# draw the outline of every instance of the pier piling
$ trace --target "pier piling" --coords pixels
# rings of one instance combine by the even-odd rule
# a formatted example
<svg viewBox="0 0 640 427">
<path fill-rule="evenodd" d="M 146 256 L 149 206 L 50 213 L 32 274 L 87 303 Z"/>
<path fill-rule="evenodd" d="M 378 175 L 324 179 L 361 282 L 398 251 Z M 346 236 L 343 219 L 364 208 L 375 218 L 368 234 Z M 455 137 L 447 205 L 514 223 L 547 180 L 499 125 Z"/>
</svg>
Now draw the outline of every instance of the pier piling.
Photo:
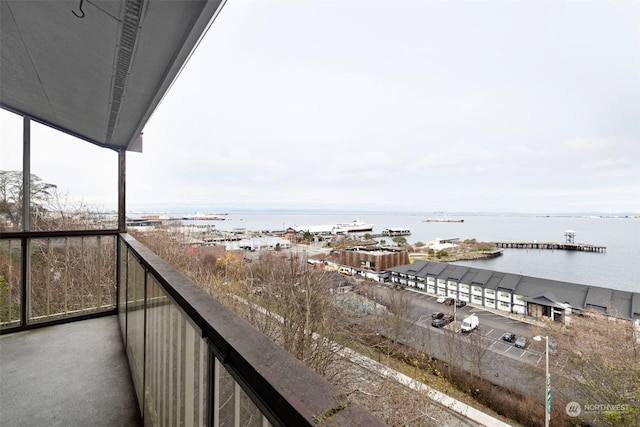
<svg viewBox="0 0 640 427">
<path fill-rule="evenodd" d="M 509 242 L 503 241 L 494 243 L 495 247 L 506 249 L 534 249 L 567 250 L 602 253 L 606 252 L 606 246 L 567 242 L 562 243 L 548 242 Z"/>
</svg>

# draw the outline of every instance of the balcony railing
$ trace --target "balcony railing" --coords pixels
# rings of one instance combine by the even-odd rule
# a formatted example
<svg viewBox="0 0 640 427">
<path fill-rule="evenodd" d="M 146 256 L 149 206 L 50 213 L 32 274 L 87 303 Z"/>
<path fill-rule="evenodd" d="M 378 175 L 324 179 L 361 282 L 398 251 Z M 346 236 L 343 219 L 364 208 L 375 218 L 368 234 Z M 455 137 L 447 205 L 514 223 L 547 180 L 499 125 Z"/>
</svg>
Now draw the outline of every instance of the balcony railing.
<svg viewBox="0 0 640 427">
<path fill-rule="evenodd" d="M 0 236 L 0 285 L 0 325 L 4 333 L 108 314 L 117 312 L 139 407 L 146 425 L 274 426 L 279 425 L 383 425 L 371 413 L 350 402 L 328 383 L 224 306 L 129 235 L 110 231 L 71 232 L 7 233 Z"/>
<path fill-rule="evenodd" d="M 116 305 L 116 247 L 117 231 L 69 231 L 62 232 L 2 233 L 0 240 L 0 327 L 3 331 L 28 329 L 43 324 L 52 324 L 62 322 L 69 318 L 78 319 L 99 315 L 115 313 Z"/>
</svg>

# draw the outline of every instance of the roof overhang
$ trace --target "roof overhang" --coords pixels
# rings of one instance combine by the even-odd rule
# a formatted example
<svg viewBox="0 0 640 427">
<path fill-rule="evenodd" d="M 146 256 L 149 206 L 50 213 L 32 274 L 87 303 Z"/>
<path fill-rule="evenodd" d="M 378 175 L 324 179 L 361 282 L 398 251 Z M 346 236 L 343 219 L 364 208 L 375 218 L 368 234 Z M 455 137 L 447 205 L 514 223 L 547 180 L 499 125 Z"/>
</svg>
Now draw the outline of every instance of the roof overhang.
<svg viewBox="0 0 640 427">
<path fill-rule="evenodd" d="M 554 308 L 565 309 L 570 308 L 570 305 L 566 303 L 557 302 L 554 297 L 546 294 L 544 295 L 540 295 L 533 297 L 524 297 L 523 299 L 524 301 L 540 305 L 554 307 Z"/>
<path fill-rule="evenodd" d="M 2 0 L 0 4 L 1 55 L 0 60 L 0 106 L 6 109 L 95 144 L 120 150 L 140 151 L 143 128 L 226 0 L 67 0 L 46 1 Z"/>
</svg>

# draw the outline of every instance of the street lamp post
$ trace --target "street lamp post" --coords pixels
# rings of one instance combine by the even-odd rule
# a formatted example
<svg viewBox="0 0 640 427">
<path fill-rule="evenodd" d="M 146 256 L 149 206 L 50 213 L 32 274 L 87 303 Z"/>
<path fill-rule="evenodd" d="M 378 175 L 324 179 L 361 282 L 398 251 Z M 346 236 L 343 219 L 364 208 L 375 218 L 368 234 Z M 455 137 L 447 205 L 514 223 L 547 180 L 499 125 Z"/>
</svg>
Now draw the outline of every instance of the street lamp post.
<svg viewBox="0 0 640 427">
<path fill-rule="evenodd" d="M 549 360 L 549 336 L 535 336 L 533 339 L 536 341 L 540 341 L 544 338 L 546 342 L 545 345 L 545 360 L 546 382 L 545 407 L 545 427 L 549 427 L 551 411 L 551 387 L 550 383 Z"/>
</svg>

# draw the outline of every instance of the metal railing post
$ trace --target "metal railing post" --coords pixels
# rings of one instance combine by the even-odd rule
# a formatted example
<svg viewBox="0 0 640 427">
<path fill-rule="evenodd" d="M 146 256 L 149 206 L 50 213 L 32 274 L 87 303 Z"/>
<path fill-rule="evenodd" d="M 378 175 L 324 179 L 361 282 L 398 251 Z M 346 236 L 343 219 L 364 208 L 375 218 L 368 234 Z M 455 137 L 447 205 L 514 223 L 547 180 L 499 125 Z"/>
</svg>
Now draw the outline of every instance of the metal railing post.
<svg viewBox="0 0 640 427">
<path fill-rule="evenodd" d="M 20 307 L 20 327 L 24 327 L 28 324 L 30 309 L 30 272 L 30 240 L 24 236 L 21 240 L 21 261 L 20 284 L 21 291 L 20 300 L 21 300 Z"/>
</svg>

